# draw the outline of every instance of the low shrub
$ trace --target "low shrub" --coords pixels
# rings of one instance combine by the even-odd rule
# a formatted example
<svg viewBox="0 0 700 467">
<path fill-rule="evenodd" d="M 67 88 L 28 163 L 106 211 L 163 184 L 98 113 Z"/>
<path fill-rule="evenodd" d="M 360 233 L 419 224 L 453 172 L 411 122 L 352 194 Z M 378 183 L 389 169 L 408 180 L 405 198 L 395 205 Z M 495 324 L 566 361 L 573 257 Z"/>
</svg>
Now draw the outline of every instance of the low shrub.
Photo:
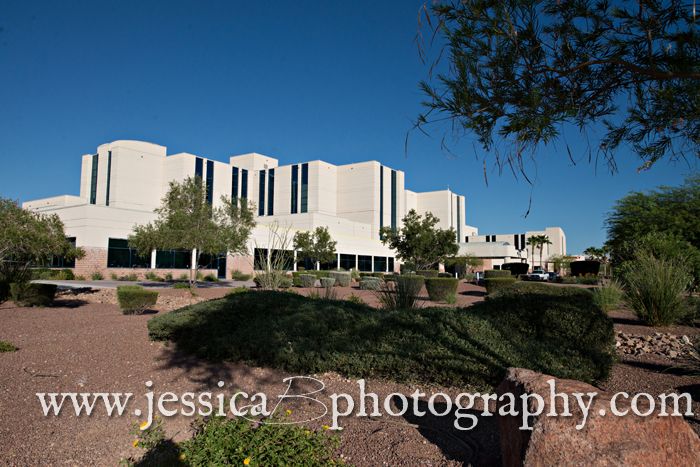
<svg viewBox="0 0 700 467">
<path fill-rule="evenodd" d="M 517 280 L 516 278 L 511 276 L 509 271 L 504 271 L 508 273 L 508 276 L 502 277 L 486 277 L 484 281 L 486 290 L 488 295 L 490 295 L 499 291 L 502 289 L 507 288 L 513 285 Z"/>
<path fill-rule="evenodd" d="M 203 277 L 203 281 L 208 282 L 219 282 L 219 280 L 217 276 L 213 274 L 208 274 Z"/>
<path fill-rule="evenodd" d="M 383 309 L 388 310 L 409 310 L 418 308 L 421 300 L 419 296 L 424 284 L 424 276 L 410 274 L 406 275 L 397 276 L 395 281 L 383 283 L 377 294 L 379 300 Z"/>
<path fill-rule="evenodd" d="M 301 274 L 298 276 L 299 282 L 300 280 L 301 287 L 307 288 L 311 288 L 315 287 L 317 276 L 312 274 Z"/>
<path fill-rule="evenodd" d="M 247 281 L 251 279 L 252 275 L 244 273 L 238 270 L 233 270 L 231 274 L 231 276 L 232 280 L 239 281 Z"/>
<path fill-rule="evenodd" d="M 351 275 L 353 281 L 359 281 L 360 277 L 360 273 L 359 272 L 356 268 L 352 268 L 350 271 Z"/>
<path fill-rule="evenodd" d="M 438 277 L 439 272 L 436 270 L 417 270 L 416 269 L 415 274 L 422 276 L 425 278 L 432 277 Z"/>
<path fill-rule="evenodd" d="M 594 301 L 603 311 L 608 312 L 620 306 L 624 296 L 624 292 L 621 285 L 616 280 L 612 280 L 609 284 L 596 288 L 591 291 L 593 295 Z"/>
<path fill-rule="evenodd" d="M 134 282 L 139 280 L 138 274 L 134 273 L 130 273 L 118 277 L 116 280 L 121 281 L 129 281 Z"/>
<path fill-rule="evenodd" d="M 484 277 L 485 279 L 494 278 L 507 277 L 505 278 L 512 276 L 511 272 L 507 270 L 488 270 L 484 271 Z"/>
<path fill-rule="evenodd" d="M 189 279 L 189 275 L 186 273 L 182 273 L 178 278 L 178 280 L 184 281 L 188 281 Z"/>
<path fill-rule="evenodd" d="M 442 278 L 455 278 L 455 275 L 447 272 L 441 272 L 439 273 L 438 273 L 437 277 Z"/>
<path fill-rule="evenodd" d="M 91 274 L 91 279 L 94 281 L 103 280 L 104 278 L 103 274 L 101 272 L 97 271 L 96 271 Z"/>
<path fill-rule="evenodd" d="M 75 280 L 80 281 L 84 281 L 86 280 L 85 276 L 81 275 L 76 275 L 75 278 Z"/>
<path fill-rule="evenodd" d="M 381 279 L 369 276 L 371 277 L 362 277 L 359 283 L 360 290 L 379 290 L 383 282 Z"/>
<path fill-rule="evenodd" d="M 333 287 L 336 283 L 336 279 L 332 277 L 321 277 L 320 280 L 321 286 L 325 288 Z"/>
<path fill-rule="evenodd" d="M 151 281 L 158 282 L 162 282 L 165 280 L 159 276 L 154 272 L 153 271 L 149 271 L 144 274 L 145 279 Z"/>
<path fill-rule="evenodd" d="M 330 271 L 330 277 L 334 278 L 337 286 L 344 287 L 349 287 L 351 284 L 352 276 L 350 272 L 340 271 Z"/>
<path fill-rule="evenodd" d="M 258 288 L 270 290 L 281 288 L 287 288 L 291 286 L 291 279 L 288 278 L 285 271 L 272 271 L 270 272 L 260 272 L 256 274 L 253 280 Z"/>
<path fill-rule="evenodd" d="M 575 279 L 577 284 L 588 285 L 598 285 L 600 281 L 600 279 L 598 275 L 594 274 L 587 274 L 585 275 L 575 276 Z"/>
<path fill-rule="evenodd" d="M 110 273 L 110 279 L 115 281 L 119 280 L 119 276 L 115 273 L 111 272 L 113 273 Z"/>
<path fill-rule="evenodd" d="M 33 306 L 44 307 L 49 306 L 53 303 L 57 290 L 57 286 L 52 284 L 20 283 L 12 283 L 10 286 L 10 294 L 12 301 L 21 306 Z"/>
<path fill-rule="evenodd" d="M 67 268 L 63 269 L 38 268 L 31 270 L 31 278 L 35 280 L 74 280 L 75 278 L 74 274 L 72 270 Z"/>
<path fill-rule="evenodd" d="M 157 301 L 158 295 L 157 291 L 148 290 L 140 286 L 132 285 L 127 286 L 121 286 L 117 287 L 117 296 L 118 302 L 123 314 L 138 314 L 155 305 Z"/>
<path fill-rule="evenodd" d="M 173 285 L 173 289 L 189 289 L 190 287 L 189 283 L 185 282 L 178 282 L 174 284 Z"/>
<path fill-rule="evenodd" d="M 246 287 L 236 287 L 226 293 L 226 296 L 229 296 L 241 293 L 247 293 L 251 290 Z"/>
<path fill-rule="evenodd" d="M 684 295 L 690 286 L 693 279 L 688 267 L 675 259 L 669 260 L 648 255 L 641 255 L 636 258 L 632 267 L 626 268 L 625 274 L 621 277 L 626 293 L 626 301 L 640 320 L 652 326 L 666 326 L 679 322 L 688 313 Z"/>
<path fill-rule="evenodd" d="M 351 294 L 344 299 L 348 301 L 348 302 L 361 305 L 365 305 L 366 304 L 362 298 L 361 297 L 354 294 Z"/>
<path fill-rule="evenodd" d="M 18 350 L 18 348 L 9 342 L 0 340 L 0 353 L 9 352 L 13 352 Z"/>
<path fill-rule="evenodd" d="M 278 283 L 278 287 L 281 289 L 288 289 L 292 287 L 292 279 L 285 275 L 285 276 L 280 279 Z"/>
<path fill-rule="evenodd" d="M 173 274 L 169 272 L 167 273 L 166 273 L 164 277 L 166 281 L 172 281 L 173 279 Z"/>
<path fill-rule="evenodd" d="M 437 277 L 435 278 L 425 278 L 425 284 L 429 297 L 431 301 L 443 301 L 449 303 L 455 303 L 459 280 L 455 278 L 445 277 Z"/>
</svg>

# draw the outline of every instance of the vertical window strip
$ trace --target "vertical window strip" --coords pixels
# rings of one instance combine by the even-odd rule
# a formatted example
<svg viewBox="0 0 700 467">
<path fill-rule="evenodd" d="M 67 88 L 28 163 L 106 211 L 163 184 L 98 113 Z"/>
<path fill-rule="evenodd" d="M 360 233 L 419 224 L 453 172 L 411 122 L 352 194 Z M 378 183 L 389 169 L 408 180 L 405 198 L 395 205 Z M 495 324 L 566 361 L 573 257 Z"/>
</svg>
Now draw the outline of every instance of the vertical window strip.
<svg viewBox="0 0 700 467">
<path fill-rule="evenodd" d="M 201 178 L 203 178 L 203 162 L 202 158 L 197 157 L 195 160 L 195 176 Z"/>
<path fill-rule="evenodd" d="M 458 195 L 457 198 L 457 241 L 459 242 L 461 238 L 461 223 L 462 225 L 461 218 L 461 196 Z"/>
<path fill-rule="evenodd" d="M 99 154 L 92 155 L 91 174 L 91 181 L 90 200 L 90 204 L 96 204 L 97 186 L 98 167 L 99 159 Z"/>
<path fill-rule="evenodd" d="M 274 215 L 274 185 L 275 169 L 268 169 L 268 188 L 267 211 L 267 215 Z"/>
<path fill-rule="evenodd" d="M 291 176 L 291 206 L 290 211 L 293 215 L 298 212 L 298 179 L 299 165 L 293 165 L 291 171 L 292 169 Z"/>
<path fill-rule="evenodd" d="M 384 166 L 380 166 L 380 176 L 379 199 L 379 224 L 380 232 L 383 227 L 384 207 Z M 381 239 L 381 233 L 380 236 Z"/>
<path fill-rule="evenodd" d="M 206 191 L 207 203 L 211 206 L 213 202 L 214 182 L 214 162 L 210 160 L 207 161 L 206 186 Z"/>
<path fill-rule="evenodd" d="M 391 226 L 392 230 L 396 231 L 397 227 L 397 174 L 395 170 L 392 170 L 391 175 Z"/>
<path fill-rule="evenodd" d="M 302 172 L 301 179 L 302 177 L 301 186 L 301 212 L 304 213 L 308 212 L 308 163 L 304 163 L 302 166 Z"/>
<path fill-rule="evenodd" d="M 112 154 L 112 150 L 108 151 L 107 173 L 106 194 L 106 206 L 109 206 L 110 198 L 111 170 Z"/>
<path fill-rule="evenodd" d="M 236 201 L 238 197 L 239 173 L 239 169 L 236 167 L 232 167 L 232 186 L 231 190 L 232 196 L 232 201 Z"/>
<path fill-rule="evenodd" d="M 248 170 L 246 169 L 241 169 L 241 198 L 245 200 L 247 200 L 248 196 Z"/>
<path fill-rule="evenodd" d="M 263 216 L 265 208 L 264 201 L 265 203 L 265 170 L 259 170 L 259 176 L 258 211 L 258 216 Z"/>
</svg>

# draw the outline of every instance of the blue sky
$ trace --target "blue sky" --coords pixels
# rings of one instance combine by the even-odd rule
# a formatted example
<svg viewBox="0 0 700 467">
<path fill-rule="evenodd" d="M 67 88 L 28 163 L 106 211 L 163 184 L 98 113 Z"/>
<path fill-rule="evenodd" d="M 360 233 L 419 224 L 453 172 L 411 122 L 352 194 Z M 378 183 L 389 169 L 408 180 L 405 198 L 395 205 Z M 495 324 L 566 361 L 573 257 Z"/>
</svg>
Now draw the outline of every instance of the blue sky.
<svg viewBox="0 0 700 467">
<path fill-rule="evenodd" d="M 118 139 L 142 139 L 167 146 L 169 153 L 186 151 L 226 162 L 230 155 L 254 151 L 277 157 L 281 164 L 317 159 L 339 164 L 374 159 L 406 172 L 407 187 L 416 191 L 450 188 L 467 197 L 467 222 L 478 227 L 483 234 L 515 232 L 558 225 L 566 231 L 570 253 L 604 242 L 604 217 L 616 200 L 632 190 L 646 190 L 662 184 L 678 184 L 698 166 L 661 162 L 649 172 L 636 174 L 637 158 L 625 148 L 618 155 L 619 174 L 611 176 L 603 165 L 588 164 L 583 136 L 567 130 L 567 140 L 579 162 L 573 167 L 562 143 L 538 150 L 536 166 L 528 168 L 535 181 L 535 187 L 488 167 L 488 187 L 484 181 L 482 160 L 475 157 L 470 135 L 456 145 L 457 157 L 441 151 L 439 128 L 431 138 L 412 132 L 407 152 L 403 151 L 406 134 L 422 106 L 418 82 L 427 76 L 427 66 L 420 61 L 415 42 L 420 1 L 170 2 L 29 2 L 0 0 L 0 187 L 0 196 L 23 200 L 79 191 L 80 154 L 93 152 L 99 144 Z M 528 218 L 523 217 L 532 193 L 532 207 Z"/>
</svg>

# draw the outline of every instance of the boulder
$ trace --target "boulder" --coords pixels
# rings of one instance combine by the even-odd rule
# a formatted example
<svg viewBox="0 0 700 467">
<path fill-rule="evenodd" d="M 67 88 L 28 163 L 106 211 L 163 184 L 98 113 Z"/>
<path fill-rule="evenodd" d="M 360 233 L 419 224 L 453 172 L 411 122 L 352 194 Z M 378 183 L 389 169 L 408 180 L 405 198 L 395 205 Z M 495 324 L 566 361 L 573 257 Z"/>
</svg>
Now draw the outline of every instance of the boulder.
<svg viewBox="0 0 700 467">
<path fill-rule="evenodd" d="M 635 416 L 631 411 L 625 416 L 616 416 L 610 413 L 610 401 L 614 393 L 607 393 L 580 381 L 560 379 L 525 369 L 511 368 L 497 390 L 498 394 L 512 393 L 519 405 L 523 394 L 539 394 L 544 399 L 544 409 L 541 415 L 531 417 L 529 424 L 533 431 L 518 429 L 523 423 L 522 416 L 498 416 L 504 466 L 577 465 L 581 466 L 640 465 L 663 465 L 684 466 L 697 465 L 700 461 L 700 438 L 682 417 L 670 416 L 658 417 L 658 394 L 651 394 L 657 401 L 655 412 L 646 417 Z M 571 417 L 546 417 L 552 405 L 550 379 L 555 381 L 556 393 L 567 395 Z M 575 426 L 582 423 L 582 412 L 573 393 L 587 393 L 596 392 L 597 396 L 591 405 L 585 426 L 578 431 Z M 629 399 L 617 398 L 617 410 L 630 409 L 632 394 Z M 554 403 L 558 414 L 563 413 L 564 397 L 558 397 Z M 530 412 L 535 412 L 536 400 L 530 399 Z M 638 406 L 643 411 L 647 400 L 642 397 Z M 507 402 L 498 402 L 498 409 Z M 685 404 L 681 402 L 681 410 L 685 410 Z M 607 414 L 601 416 L 601 410 L 605 410 Z"/>
</svg>

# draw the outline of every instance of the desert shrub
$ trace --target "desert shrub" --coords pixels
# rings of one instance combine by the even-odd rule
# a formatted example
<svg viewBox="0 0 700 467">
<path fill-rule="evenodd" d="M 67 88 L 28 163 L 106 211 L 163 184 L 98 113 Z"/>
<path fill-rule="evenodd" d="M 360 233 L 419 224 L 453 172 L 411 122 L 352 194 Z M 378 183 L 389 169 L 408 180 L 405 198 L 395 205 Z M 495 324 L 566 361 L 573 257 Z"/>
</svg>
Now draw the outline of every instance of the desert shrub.
<svg viewBox="0 0 700 467">
<path fill-rule="evenodd" d="M 184 281 L 188 281 L 189 279 L 189 277 L 187 273 L 182 273 L 178 278 L 178 280 Z"/>
<path fill-rule="evenodd" d="M 439 272 L 436 270 L 416 270 L 415 272 L 416 274 L 425 277 L 423 278 L 434 277 L 438 277 Z"/>
<path fill-rule="evenodd" d="M 85 276 L 81 275 L 76 275 L 75 278 L 75 280 L 81 281 L 85 281 L 86 280 Z"/>
<path fill-rule="evenodd" d="M 292 287 L 292 279 L 285 275 L 285 276 L 280 279 L 278 283 L 278 287 L 281 289 L 288 289 Z"/>
<path fill-rule="evenodd" d="M 333 287 L 336 283 L 336 279 L 332 277 L 321 277 L 320 280 L 321 286 L 325 288 Z"/>
<path fill-rule="evenodd" d="M 91 275 L 91 279 L 95 281 L 104 279 L 104 277 L 102 273 L 98 271 L 94 271 Z"/>
<path fill-rule="evenodd" d="M 119 280 L 119 276 L 115 273 L 114 272 L 110 273 L 110 279 L 115 281 L 118 280 Z"/>
<path fill-rule="evenodd" d="M 520 275 L 527 274 L 529 270 L 529 264 L 522 262 L 512 262 L 508 263 L 505 263 L 501 266 L 501 270 L 505 270 L 510 271 L 511 275 L 516 276 L 516 277 Z"/>
<path fill-rule="evenodd" d="M 9 352 L 13 352 L 18 350 L 18 348 L 9 342 L 0 340 L 0 353 Z"/>
<path fill-rule="evenodd" d="M 634 267 L 627 268 L 621 278 L 626 294 L 626 301 L 640 320 L 652 326 L 664 326 L 676 323 L 688 314 L 684 295 L 692 283 L 692 276 L 687 265 L 677 259 L 671 259 L 657 258 L 651 255 L 645 254 L 638 256 L 634 262 Z"/>
<path fill-rule="evenodd" d="M 166 273 L 164 277 L 166 281 L 172 281 L 173 279 L 173 274 L 169 272 L 167 273 Z"/>
<path fill-rule="evenodd" d="M 240 293 L 247 293 L 251 291 L 246 287 L 235 287 L 225 294 L 228 296 L 234 295 Z"/>
<path fill-rule="evenodd" d="M 217 276 L 213 274 L 210 273 L 210 274 L 205 275 L 203 279 L 206 282 L 219 282 L 219 280 Z"/>
<path fill-rule="evenodd" d="M 263 272 L 257 273 L 253 279 L 257 287 L 270 290 L 280 288 L 288 288 L 291 284 L 291 280 L 289 279 L 284 271 L 272 271 L 268 272 Z"/>
<path fill-rule="evenodd" d="M 421 298 L 419 296 L 425 281 L 424 276 L 410 274 L 406 275 L 397 276 L 395 281 L 382 283 L 378 291 L 377 296 L 383 309 L 388 310 L 411 310 L 419 307 Z"/>
<path fill-rule="evenodd" d="M 624 292 L 621 285 L 618 281 L 614 280 L 608 284 L 592 290 L 594 301 L 603 311 L 608 312 L 618 307 L 621 303 L 624 296 Z"/>
<path fill-rule="evenodd" d="M 10 294 L 12 301 L 21 306 L 34 306 L 45 307 L 51 305 L 55 297 L 57 289 L 57 285 L 49 284 L 23 283 L 12 283 L 10 286 Z"/>
<path fill-rule="evenodd" d="M 249 274 L 244 273 L 238 270 L 233 270 L 231 274 L 231 276 L 232 280 L 241 281 L 246 281 L 250 280 L 252 276 Z"/>
<path fill-rule="evenodd" d="M 684 324 L 691 325 L 691 326 L 697 324 L 696 321 L 700 321 L 700 297 L 690 295 L 686 297 L 685 303 L 686 307 L 686 312 L 680 321 Z"/>
<path fill-rule="evenodd" d="M 152 271 L 149 271 L 144 274 L 145 279 L 156 282 L 162 282 L 165 280 L 159 276 L 159 275 Z"/>
<path fill-rule="evenodd" d="M 133 281 L 138 281 L 138 275 L 135 273 L 130 273 L 118 277 L 117 280 L 120 281 L 130 281 L 135 282 Z"/>
<path fill-rule="evenodd" d="M 360 297 L 354 294 L 351 294 L 344 299 L 348 301 L 348 302 L 361 305 L 365 305 L 365 304 L 364 300 Z"/>
<path fill-rule="evenodd" d="M 189 283 L 183 282 L 178 282 L 174 284 L 173 285 L 173 289 L 189 289 L 190 287 Z"/>
<path fill-rule="evenodd" d="M 508 275 L 504 277 L 486 277 L 484 281 L 486 290 L 488 295 L 490 295 L 499 291 L 502 289 L 507 288 L 513 285 L 517 280 L 516 278 L 511 276 L 509 271 L 504 271 L 508 273 Z"/>
<path fill-rule="evenodd" d="M 459 282 L 457 278 L 443 277 L 439 277 L 435 278 L 425 278 L 425 284 L 429 297 L 431 301 L 443 301 L 449 303 L 454 303 L 456 300 L 457 287 Z"/>
<path fill-rule="evenodd" d="M 486 279 L 500 277 L 509 277 L 512 275 L 510 271 L 506 270 L 487 270 L 485 271 L 484 272 L 484 278 Z"/>
<path fill-rule="evenodd" d="M 331 370 L 350 378 L 365 377 L 389 378 L 394 381 L 410 381 L 457 386 L 469 385 L 475 388 L 491 388 L 501 381 L 508 367 L 521 367 L 563 378 L 595 382 L 606 378 L 614 356 L 614 336 L 612 322 L 595 304 L 591 293 L 586 289 L 550 287 L 541 291 L 521 290 L 515 287 L 466 309 L 431 307 L 378 312 L 373 308 L 343 300 L 336 301 L 314 300 L 295 294 L 270 291 L 237 294 L 224 299 L 206 301 L 153 318 L 147 323 L 151 339 L 172 341 L 178 350 L 215 361 L 225 360 L 281 369 L 295 374 L 318 374 Z"/>
<path fill-rule="evenodd" d="M 148 290 L 140 286 L 132 285 L 129 286 L 121 286 L 117 287 L 117 296 L 118 302 L 123 314 L 136 314 L 141 313 L 150 307 L 156 304 L 159 292 Z"/>
<path fill-rule="evenodd" d="M 582 261 L 574 261 L 570 263 L 571 276 L 589 275 L 593 275 L 597 276 L 599 274 L 601 262 L 600 261 L 590 260 L 586 260 Z"/>
<path fill-rule="evenodd" d="M 379 290 L 383 282 L 383 281 L 377 278 L 369 276 L 370 277 L 365 277 L 360 280 L 359 284 L 360 290 Z"/>
<path fill-rule="evenodd" d="M 334 278 L 337 286 L 344 287 L 350 287 L 352 277 L 350 272 L 340 271 L 330 271 L 330 277 Z"/>
<path fill-rule="evenodd" d="M 360 273 L 359 272 L 356 268 L 352 268 L 350 271 L 351 275 L 353 281 L 359 281 L 360 277 Z"/>
<path fill-rule="evenodd" d="M 31 275 L 32 279 L 47 280 L 74 280 L 75 276 L 72 270 L 67 268 L 63 269 L 58 269 L 39 268 L 31 270 Z"/>
<path fill-rule="evenodd" d="M 466 281 L 469 282 L 474 281 L 476 276 L 474 273 L 465 273 L 462 278 Z"/>
<path fill-rule="evenodd" d="M 306 288 L 310 288 L 315 287 L 316 282 L 317 278 L 316 275 L 310 274 L 299 274 L 298 278 L 302 287 Z"/>
</svg>

